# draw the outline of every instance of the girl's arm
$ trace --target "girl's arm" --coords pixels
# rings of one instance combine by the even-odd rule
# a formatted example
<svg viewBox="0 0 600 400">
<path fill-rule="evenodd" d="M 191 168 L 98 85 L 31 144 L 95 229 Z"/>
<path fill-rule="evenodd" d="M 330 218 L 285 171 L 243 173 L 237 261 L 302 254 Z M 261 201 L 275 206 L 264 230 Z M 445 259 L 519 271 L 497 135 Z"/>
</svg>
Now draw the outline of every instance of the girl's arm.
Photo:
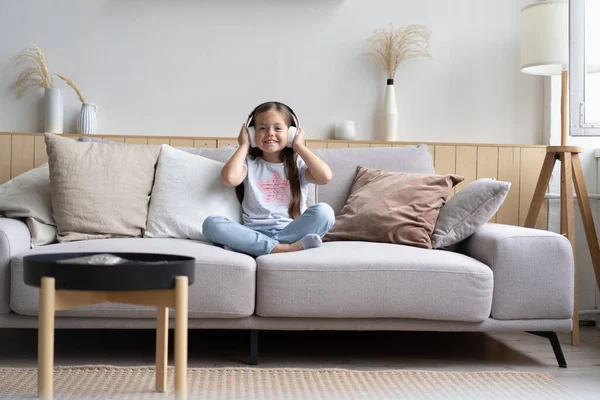
<svg viewBox="0 0 600 400">
<path fill-rule="evenodd" d="M 239 134 L 238 139 L 239 147 L 227 163 L 223 166 L 221 173 L 221 178 L 226 186 L 235 187 L 243 182 L 247 175 L 247 170 L 244 166 L 244 162 L 249 151 L 249 140 L 246 131 L 246 124 L 244 123 Z"/>
<path fill-rule="evenodd" d="M 308 181 L 314 184 L 321 185 L 329 183 L 332 178 L 332 172 L 329 166 L 321 159 L 304 145 L 304 131 L 300 128 L 293 142 L 293 150 L 303 159 L 307 166 L 306 177 Z"/>
</svg>

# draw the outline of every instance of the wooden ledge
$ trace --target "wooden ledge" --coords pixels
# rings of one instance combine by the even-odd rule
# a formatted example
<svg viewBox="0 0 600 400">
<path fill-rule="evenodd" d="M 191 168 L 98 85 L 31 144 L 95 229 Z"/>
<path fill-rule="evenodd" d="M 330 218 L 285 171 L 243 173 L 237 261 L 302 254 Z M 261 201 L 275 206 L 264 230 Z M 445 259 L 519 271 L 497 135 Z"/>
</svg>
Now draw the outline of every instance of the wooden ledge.
<svg viewBox="0 0 600 400">
<path fill-rule="evenodd" d="M 582 148 L 577 146 L 547 146 L 546 151 L 548 153 L 563 153 L 567 152 L 574 153 L 580 153 L 582 152 Z"/>
</svg>

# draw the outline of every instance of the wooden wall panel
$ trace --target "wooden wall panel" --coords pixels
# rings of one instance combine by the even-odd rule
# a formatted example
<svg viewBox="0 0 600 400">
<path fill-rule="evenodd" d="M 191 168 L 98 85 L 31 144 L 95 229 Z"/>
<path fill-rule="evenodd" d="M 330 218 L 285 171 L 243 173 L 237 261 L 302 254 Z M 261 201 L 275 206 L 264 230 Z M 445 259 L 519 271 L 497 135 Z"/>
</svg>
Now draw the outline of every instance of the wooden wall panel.
<svg viewBox="0 0 600 400">
<path fill-rule="evenodd" d="M 371 143 L 370 147 L 392 147 L 392 144 L 388 143 Z"/>
<path fill-rule="evenodd" d="M 174 147 L 194 147 L 194 139 L 193 139 L 192 139 L 170 138 L 170 145 Z"/>
<path fill-rule="evenodd" d="M 323 141 L 318 141 L 312 140 L 306 142 L 306 146 L 310 149 L 322 149 L 327 148 L 327 142 Z"/>
<path fill-rule="evenodd" d="M 4 183 L 11 179 L 12 143 L 12 136 L 7 134 L 5 135 L 0 135 L 0 184 Z"/>
<path fill-rule="evenodd" d="M 209 140 L 199 139 L 195 139 L 194 142 L 194 146 L 192 147 L 199 148 L 216 148 L 217 146 L 217 140 Z"/>
<path fill-rule="evenodd" d="M 437 174 L 454 174 L 456 166 L 456 146 L 436 146 L 435 151 L 435 170 Z"/>
<path fill-rule="evenodd" d="M 148 137 L 147 139 L 148 145 L 157 145 L 159 146 L 163 144 L 170 144 L 170 142 L 169 138 L 162 137 L 156 138 Z"/>
<path fill-rule="evenodd" d="M 342 148 L 349 148 L 349 143 L 347 142 L 328 142 L 327 144 L 327 148 L 329 149 Z"/>
<path fill-rule="evenodd" d="M 529 205 L 545 153 L 545 146 L 493 145 L 471 144 L 436 143 L 428 145 L 437 174 L 456 173 L 464 176 L 466 180 L 455 189 L 459 190 L 477 178 L 492 177 L 513 183 L 503 206 L 495 217 L 496 222 L 508 224 L 523 225 Z M 5 133 L 0 132 L 0 184 L 19 174 L 46 162 L 47 158 L 43 134 Z M 237 138 L 170 137 L 118 136 L 107 135 L 99 137 L 118 142 L 155 145 L 168 144 L 179 146 L 202 148 L 213 148 L 227 146 L 237 146 Z M 309 140 L 306 145 L 312 149 L 336 148 L 399 147 L 416 144 L 412 142 L 351 141 L 329 140 Z M 548 204 L 546 200 L 536 225 L 537 228 L 547 229 Z M 66 134 L 62 136 L 77 139 L 80 135 Z"/>
<path fill-rule="evenodd" d="M 434 165 L 436 174 L 454 174 L 456 167 L 456 146 L 450 146 L 443 145 L 435 147 L 435 158 Z M 447 199 L 452 198 L 455 192 L 455 189 L 453 189 Z"/>
<path fill-rule="evenodd" d="M 130 144 L 142 144 L 147 145 L 148 143 L 148 138 L 144 137 L 128 137 L 126 138 L 125 139 L 125 143 Z"/>
<path fill-rule="evenodd" d="M 36 136 L 34 139 L 34 167 L 38 167 L 47 162 L 48 158 L 46 149 L 45 140 L 44 136 Z"/>
<path fill-rule="evenodd" d="M 237 138 L 233 138 L 235 139 L 217 139 L 217 145 L 218 147 L 233 146 L 233 147 L 238 146 L 238 143 Z"/>
<path fill-rule="evenodd" d="M 477 179 L 477 148 L 473 146 L 456 146 L 456 164 L 455 173 L 464 177 L 466 179 L 455 187 L 457 192 L 472 182 Z"/>
<path fill-rule="evenodd" d="M 349 143 L 349 148 L 368 148 L 370 147 L 369 143 Z"/>
<path fill-rule="evenodd" d="M 497 217 L 496 222 L 511 225 L 519 225 L 520 193 L 520 170 L 521 153 L 519 148 L 500 147 L 498 155 L 498 180 L 511 182 L 511 187 L 503 204 L 497 213 Z"/>
<path fill-rule="evenodd" d="M 520 192 L 519 215 L 519 225 L 524 226 L 525 221 L 535 188 L 546 153 L 545 148 L 521 148 L 520 173 Z M 548 207 L 547 199 L 542 206 L 534 227 L 541 229 L 547 229 Z"/>
<path fill-rule="evenodd" d="M 477 178 L 492 178 L 497 179 L 498 169 L 498 147 L 477 147 Z M 490 218 L 489 222 L 496 222 L 497 218 L 496 214 Z"/>
<path fill-rule="evenodd" d="M 29 170 L 34 168 L 34 136 L 13 135 L 12 140 L 11 163 L 11 179 Z"/>
<path fill-rule="evenodd" d="M 477 147 L 477 179 L 482 178 L 492 178 L 497 179 L 498 169 L 498 147 Z"/>
</svg>

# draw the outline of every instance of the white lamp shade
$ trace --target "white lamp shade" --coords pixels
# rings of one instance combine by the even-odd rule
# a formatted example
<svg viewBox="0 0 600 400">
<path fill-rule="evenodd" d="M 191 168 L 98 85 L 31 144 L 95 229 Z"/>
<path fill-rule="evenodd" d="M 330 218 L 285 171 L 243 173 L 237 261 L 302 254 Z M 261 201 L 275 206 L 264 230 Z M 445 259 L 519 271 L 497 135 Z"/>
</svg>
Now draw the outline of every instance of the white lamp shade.
<svg viewBox="0 0 600 400">
<path fill-rule="evenodd" d="M 521 72 L 538 75 L 558 75 L 564 70 L 568 70 L 569 58 L 569 11 L 568 0 L 547 0 L 537 2 L 524 7 L 521 11 Z M 600 42 L 596 36 L 599 31 L 595 23 L 586 27 L 586 52 L 585 56 L 587 73 L 600 72 Z M 586 0 L 586 12 L 588 21 L 595 21 L 590 15 L 595 14 L 598 9 L 599 0 L 593 1 Z"/>
</svg>

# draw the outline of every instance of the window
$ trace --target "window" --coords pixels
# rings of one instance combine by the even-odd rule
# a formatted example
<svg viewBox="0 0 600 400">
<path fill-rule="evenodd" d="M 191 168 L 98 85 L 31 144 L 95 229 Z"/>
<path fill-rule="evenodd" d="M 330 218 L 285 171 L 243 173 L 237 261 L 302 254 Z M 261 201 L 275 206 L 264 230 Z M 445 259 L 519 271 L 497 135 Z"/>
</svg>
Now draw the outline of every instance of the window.
<svg viewBox="0 0 600 400">
<path fill-rule="evenodd" d="M 600 14 L 600 0 L 570 0 L 570 42 L 569 67 L 570 95 L 569 99 L 570 105 L 570 130 L 572 136 L 600 136 L 600 26 L 597 21 Z"/>
</svg>

